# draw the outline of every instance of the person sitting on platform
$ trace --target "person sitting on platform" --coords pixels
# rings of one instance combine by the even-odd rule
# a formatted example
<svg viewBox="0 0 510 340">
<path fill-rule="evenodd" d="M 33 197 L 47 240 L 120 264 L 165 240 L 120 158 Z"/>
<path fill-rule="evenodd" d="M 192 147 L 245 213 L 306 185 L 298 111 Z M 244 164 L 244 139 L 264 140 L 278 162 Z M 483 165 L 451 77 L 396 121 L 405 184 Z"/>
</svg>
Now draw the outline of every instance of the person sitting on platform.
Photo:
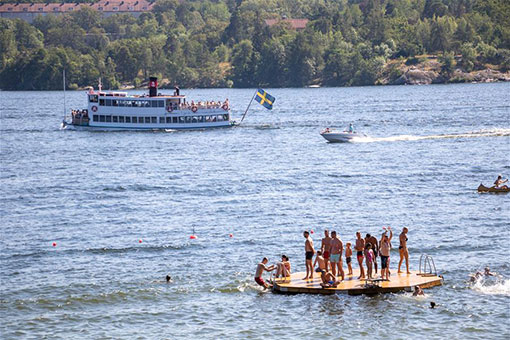
<svg viewBox="0 0 510 340">
<path fill-rule="evenodd" d="M 262 277 L 262 275 L 264 271 L 268 271 L 269 272 L 274 270 L 275 266 L 273 265 L 269 267 L 266 266 L 268 260 L 265 256 L 257 266 L 257 269 L 255 275 L 255 282 L 266 289 L 270 287 L 269 286 L 264 280 Z"/>
<path fill-rule="evenodd" d="M 503 180 L 501 175 L 499 175 L 494 183 L 494 186 L 492 187 L 499 189 L 508 189 L 508 186 L 506 185 L 501 185 L 508 182 L 508 179 Z"/>
<path fill-rule="evenodd" d="M 324 288 L 328 288 L 332 287 L 334 288 L 338 286 L 341 282 L 341 280 L 337 280 L 335 276 L 331 272 L 324 270 L 322 270 L 321 273 L 321 281 L 322 279 L 321 286 Z"/>
<path fill-rule="evenodd" d="M 318 263 L 318 267 L 314 270 L 317 272 L 322 272 L 322 270 L 326 270 L 326 263 L 321 251 L 320 250 L 318 251 L 317 252 L 316 258 L 313 265 L 314 268 Z"/>
<path fill-rule="evenodd" d="M 289 261 L 289 259 L 286 255 L 282 255 L 282 258 L 281 256 L 282 261 L 277 263 L 276 279 L 277 278 L 281 277 L 284 278 L 290 278 L 291 274 L 291 265 Z"/>
</svg>

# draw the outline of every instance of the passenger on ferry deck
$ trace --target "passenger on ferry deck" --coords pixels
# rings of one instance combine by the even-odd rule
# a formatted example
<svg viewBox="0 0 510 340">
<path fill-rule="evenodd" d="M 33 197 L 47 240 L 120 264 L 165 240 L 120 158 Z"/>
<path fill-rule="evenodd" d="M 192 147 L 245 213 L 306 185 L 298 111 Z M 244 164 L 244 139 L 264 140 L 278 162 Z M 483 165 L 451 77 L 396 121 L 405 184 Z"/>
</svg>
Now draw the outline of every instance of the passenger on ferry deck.
<svg viewBox="0 0 510 340">
<path fill-rule="evenodd" d="M 313 277 L 313 267 L 312 260 L 315 253 L 315 250 L 313 244 L 313 240 L 312 240 L 308 231 L 304 231 L 303 235 L 306 239 L 305 244 L 305 256 L 306 274 L 305 278 L 302 280 L 312 279 Z"/>
<path fill-rule="evenodd" d="M 361 238 L 361 234 L 359 231 L 355 233 L 357 238 L 356 240 L 355 249 L 357 252 L 357 260 L 359 265 L 360 271 L 360 275 L 357 279 L 361 279 L 365 278 L 365 273 L 363 265 L 364 253 L 365 244 L 365 240 Z"/>
<path fill-rule="evenodd" d="M 404 259 L 405 259 L 406 268 L 407 270 L 407 274 L 411 274 L 409 270 L 409 254 L 407 246 L 408 237 L 407 239 L 408 228 L 404 227 L 400 235 L 399 236 L 400 245 L 399 246 L 399 250 L 400 258 L 398 268 L 398 273 L 401 273 L 401 266 Z"/>
<path fill-rule="evenodd" d="M 331 253 L 330 257 L 331 267 L 333 275 L 338 276 L 336 275 L 341 275 L 343 281 L 345 276 L 344 273 L 342 259 L 343 248 L 343 244 L 341 240 L 337 236 L 336 231 L 332 231 L 331 236 L 332 236 L 331 243 Z"/>
</svg>

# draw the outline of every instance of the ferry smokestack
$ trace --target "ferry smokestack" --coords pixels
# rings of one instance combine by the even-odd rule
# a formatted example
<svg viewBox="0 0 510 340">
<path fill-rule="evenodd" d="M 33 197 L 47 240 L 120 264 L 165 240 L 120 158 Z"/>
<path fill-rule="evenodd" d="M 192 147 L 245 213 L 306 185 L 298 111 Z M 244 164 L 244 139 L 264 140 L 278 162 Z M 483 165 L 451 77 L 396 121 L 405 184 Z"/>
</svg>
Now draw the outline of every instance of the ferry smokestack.
<svg viewBox="0 0 510 340">
<path fill-rule="evenodd" d="M 158 84 L 157 77 L 150 77 L 149 80 L 149 95 L 150 97 L 154 97 L 157 96 L 158 86 Z"/>
</svg>

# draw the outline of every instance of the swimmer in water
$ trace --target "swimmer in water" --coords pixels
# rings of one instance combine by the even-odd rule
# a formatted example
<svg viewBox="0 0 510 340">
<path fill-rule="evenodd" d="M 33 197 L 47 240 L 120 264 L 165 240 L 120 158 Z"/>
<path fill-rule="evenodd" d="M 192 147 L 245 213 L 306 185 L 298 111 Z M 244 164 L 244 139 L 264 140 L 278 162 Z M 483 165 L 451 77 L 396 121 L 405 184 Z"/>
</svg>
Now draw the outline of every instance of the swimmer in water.
<svg viewBox="0 0 510 340">
<path fill-rule="evenodd" d="M 264 280 L 262 277 L 262 275 L 264 271 L 268 271 L 269 272 L 274 270 L 275 266 L 273 265 L 269 267 L 266 266 L 267 262 L 268 264 L 268 260 L 265 256 L 257 266 L 256 272 L 254 278 L 257 284 L 258 284 L 266 289 L 270 287 Z"/>
<path fill-rule="evenodd" d="M 431 301 L 430 304 L 430 308 L 433 309 L 436 307 L 436 303 L 433 301 Z"/>
<path fill-rule="evenodd" d="M 424 293 L 421 287 L 419 286 L 415 286 L 415 289 L 413 293 L 413 296 L 417 296 L 424 295 Z"/>
<path fill-rule="evenodd" d="M 170 275 L 166 275 L 166 282 L 168 283 L 172 283 L 173 282 L 171 276 Z"/>
<path fill-rule="evenodd" d="M 471 274 L 470 277 L 470 282 L 474 282 L 483 277 L 494 276 L 495 276 L 498 274 L 490 271 L 490 267 L 486 267 L 483 273 L 479 271 L 478 270 L 475 274 Z"/>
</svg>

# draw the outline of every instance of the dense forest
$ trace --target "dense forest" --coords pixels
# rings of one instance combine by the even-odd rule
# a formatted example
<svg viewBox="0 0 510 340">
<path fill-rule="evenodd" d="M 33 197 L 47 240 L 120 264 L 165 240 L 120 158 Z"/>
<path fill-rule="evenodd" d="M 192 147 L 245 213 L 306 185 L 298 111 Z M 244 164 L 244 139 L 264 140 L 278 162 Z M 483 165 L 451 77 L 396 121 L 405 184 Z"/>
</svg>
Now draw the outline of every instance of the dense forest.
<svg viewBox="0 0 510 340">
<path fill-rule="evenodd" d="M 301 87 L 310 85 L 343 86 L 395 83 L 412 66 L 435 68 L 443 81 L 464 81 L 456 76 L 458 69 L 466 74 L 487 69 L 503 72 L 510 71 L 510 1 L 505 0 L 214 0 L 157 0 L 152 10 L 136 18 L 128 14 L 118 14 L 105 18 L 97 11 L 87 8 L 60 16 L 39 16 L 30 24 L 19 19 L 0 19 L 0 88 L 6 90 L 61 89 L 62 69 L 66 69 L 69 88 L 74 89 L 96 84 L 100 76 L 106 88 L 113 89 L 128 85 L 140 86 L 152 75 L 157 76 L 170 86 L 177 84 L 183 87 Z M 271 18 L 305 18 L 310 20 L 304 30 L 294 30 L 286 21 L 269 27 L 264 20 Z"/>
</svg>

